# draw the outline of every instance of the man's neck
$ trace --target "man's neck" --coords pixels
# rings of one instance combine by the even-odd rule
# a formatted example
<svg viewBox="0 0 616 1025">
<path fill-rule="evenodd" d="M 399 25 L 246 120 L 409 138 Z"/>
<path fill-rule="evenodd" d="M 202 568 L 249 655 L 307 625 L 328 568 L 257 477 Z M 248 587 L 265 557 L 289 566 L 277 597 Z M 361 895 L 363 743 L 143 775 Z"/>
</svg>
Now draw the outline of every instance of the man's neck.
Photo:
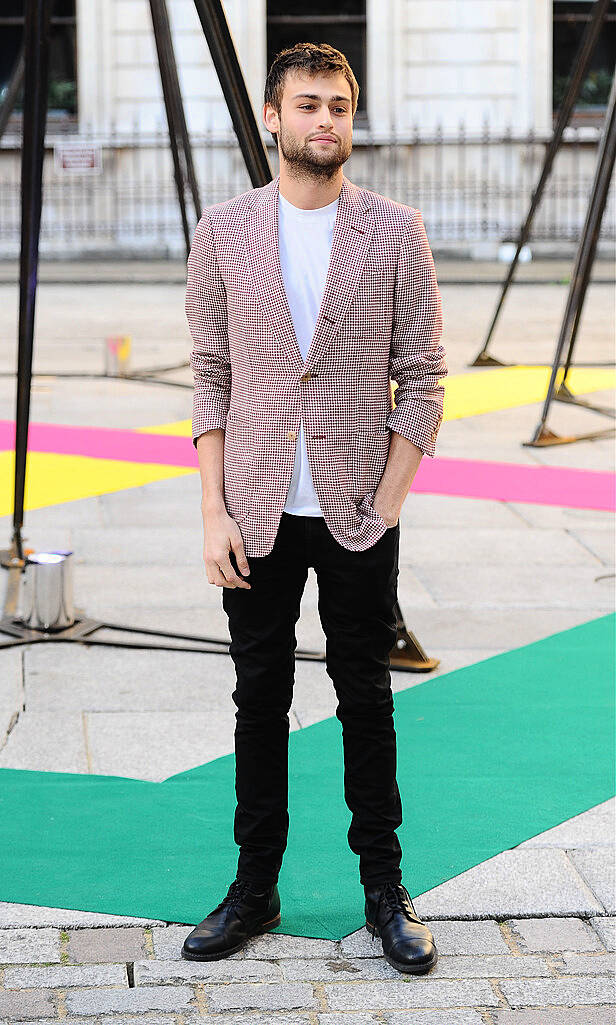
<svg viewBox="0 0 616 1025">
<path fill-rule="evenodd" d="M 298 179 L 289 175 L 281 165 L 279 186 L 279 190 L 284 199 L 300 209 L 317 209 L 333 203 L 339 196 L 343 179 L 343 171 L 341 167 L 333 178 L 326 181 L 320 180 Z"/>
</svg>

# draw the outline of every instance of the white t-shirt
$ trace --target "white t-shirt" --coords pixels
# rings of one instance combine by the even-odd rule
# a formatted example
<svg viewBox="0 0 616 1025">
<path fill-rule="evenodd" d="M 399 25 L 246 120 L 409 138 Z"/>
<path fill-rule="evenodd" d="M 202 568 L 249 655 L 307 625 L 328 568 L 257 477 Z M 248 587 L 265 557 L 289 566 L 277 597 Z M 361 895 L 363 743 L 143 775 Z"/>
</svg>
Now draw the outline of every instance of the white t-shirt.
<svg viewBox="0 0 616 1025">
<path fill-rule="evenodd" d="M 320 309 L 329 263 L 334 225 L 339 199 L 323 207 L 311 210 L 297 208 L 279 193 L 278 214 L 280 263 L 288 302 L 299 347 L 305 361 Z M 293 472 L 284 508 L 285 512 L 300 515 L 323 516 L 314 487 L 308 460 L 303 426 L 300 422 Z"/>
</svg>

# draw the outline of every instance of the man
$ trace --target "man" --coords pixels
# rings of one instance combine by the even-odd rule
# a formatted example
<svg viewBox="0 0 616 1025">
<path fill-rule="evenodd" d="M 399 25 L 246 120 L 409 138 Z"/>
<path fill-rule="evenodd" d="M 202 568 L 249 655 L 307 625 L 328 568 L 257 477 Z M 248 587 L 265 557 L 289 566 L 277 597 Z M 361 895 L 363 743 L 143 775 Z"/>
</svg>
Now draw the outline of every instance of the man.
<svg viewBox="0 0 616 1025">
<path fill-rule="evenodd" d="M 197 227 L 188 263 L 186 312 L 194 342 L 191 359 L 195 379 L 193 429 L 203 487 L 204 559 L 209 582 L 221 587 L 236 674 L 236 797 L 234 837 L 239 849 L 237 875 L 223 901 L 186 937 L 181 954 L 195 960 L 219 959 L 241 948 L 250 937 L 280 924 L 278 881 L 289 824 L 287 801 L 289 711 L 293 698 L 295 629 L 309 566 L 314 567 L 319 591 L 319 614 L 326 638 L 326 663 L 338 697 L 337 716 L 342 723 L 346 802 L 353 815 L 347 841 L 358 857 L 368 931 L 381 937 L 386 959 L 401 972 L 424 973 L 437 962 L 433 935 L 417 916 L 400 874 L 401 849 L 395 830 L 401 823 L 389 654 L 395 642 L 400 510 L 424 452 L 432 456 L 442 417 L 444 363 L 441 304 L 431 253 L 419 211 L 353 185 L 341 170 L 350 153 L 359 87 L 344 55 L 327 44 L 301 43 L 278 54 L 267 76 L 263 117 L 278 146 L 280 172 L 272 183 L 206 209 Z M 392 410 L 390 378 L 398 385 Z"/>
</svg>

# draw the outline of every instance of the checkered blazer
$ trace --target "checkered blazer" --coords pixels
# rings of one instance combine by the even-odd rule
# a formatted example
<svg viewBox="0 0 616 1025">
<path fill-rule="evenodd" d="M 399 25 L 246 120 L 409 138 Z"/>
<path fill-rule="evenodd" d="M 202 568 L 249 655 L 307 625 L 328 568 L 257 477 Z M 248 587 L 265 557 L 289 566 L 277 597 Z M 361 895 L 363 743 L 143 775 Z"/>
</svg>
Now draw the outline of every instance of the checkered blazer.
<svg viewBox="0 0 616 1025">
<path fill-rule="evenodd" d="M 324 294 L 306 361 L 297 343 L 282 276 L 278 244 L 278 175 L 271 183 L 205 209 L 196 227 L 187 264 L 186 314 L 194 344 L 189 358 L 194 376 L 192 442 L 212 428 L 224 428 L 224 497 L 228 512 L 239 524 L 247 556 L 265 556 L 273 547 L 292 474 L 301 419 L 313 482 L 325 520 L 333 537 L 347 549 L 361 551 L 375 543 L 388 527 L 371 502 L 387 462 L 391 430 L 399 432 L 432 457 L 443 413 L 443 387 L 437 382 L 448 373 L 441 343 L 442 309 L 433 261 L 420 211 L 357 186 L 343 175 Z M 397 384 L 392 408 L 390 378 Z"/>
</svg>

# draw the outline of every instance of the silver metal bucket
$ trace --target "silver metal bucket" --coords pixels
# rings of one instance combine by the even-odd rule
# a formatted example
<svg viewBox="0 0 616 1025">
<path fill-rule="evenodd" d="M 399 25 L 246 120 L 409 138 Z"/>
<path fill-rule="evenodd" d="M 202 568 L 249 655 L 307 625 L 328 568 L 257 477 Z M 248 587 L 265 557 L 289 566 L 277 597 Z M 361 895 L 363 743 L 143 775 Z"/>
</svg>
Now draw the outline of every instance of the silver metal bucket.
<svg viewBox="0 0 616 1025">
<path fill-rule="evenodd" d="M 75 623 L 73 600 L 73 569 L 72 552 L 66 551 L 33 553 L 27 557 L 22 580 L 21 603 L 21 621 L 30 628 L 49 632 L 66 628 Z"/>
</svg>

